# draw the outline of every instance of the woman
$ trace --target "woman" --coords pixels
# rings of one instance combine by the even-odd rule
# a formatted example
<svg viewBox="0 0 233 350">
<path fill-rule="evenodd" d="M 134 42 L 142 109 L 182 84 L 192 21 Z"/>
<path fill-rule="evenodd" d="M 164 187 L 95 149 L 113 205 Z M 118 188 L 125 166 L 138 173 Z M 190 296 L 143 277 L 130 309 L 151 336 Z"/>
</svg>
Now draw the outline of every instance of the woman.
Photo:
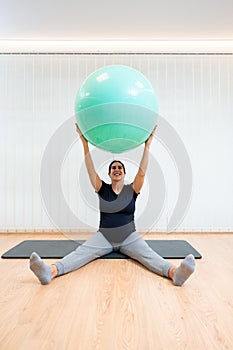
<svg viewBox="0 0 233 350">
<path fill-rule="evenodd" d="M 184 283 L 194 271 L 195 265 L 195 259 L 190 253 L 181 263 L 179 267 L 175 267 L 172 263 L 168 262 L 151 249 L 144 239 L 137 234 L 134 221 L 135 203 L 143 185 L 148 163 L 149 153 L 149 149 L 154 136 L 155 129 L 145 143 L 144 150 L 138 170 L 133 182 L 129 185 L 124 185 L 125 169 L 124 165 L 121 161 L 115 160 L 110 164 L 108 174 L 111 180 L 111 184 L 106 184 L 99 176 L 96 172 L 89 150 L 89 146 L 87 141 L 76 124 L 76 130 L 80 136 L 83 146 L 86 167 L 92 185 L 99 197 L 100 213 L 100 219 L 99 230 L 83 244 L 74 251 L 50 266 L 44 263 L 42 259 L 34 251 L 30 258 L 30 268 L 34 273 L 42 284 L 49 284 L 53 278 L 70 272 L 76 270 L 97 258 L 116 250 L 138 261 L 150 270 L 159 275 L 170 278 L 176 286 L 182 286 Z"/>
</svg>

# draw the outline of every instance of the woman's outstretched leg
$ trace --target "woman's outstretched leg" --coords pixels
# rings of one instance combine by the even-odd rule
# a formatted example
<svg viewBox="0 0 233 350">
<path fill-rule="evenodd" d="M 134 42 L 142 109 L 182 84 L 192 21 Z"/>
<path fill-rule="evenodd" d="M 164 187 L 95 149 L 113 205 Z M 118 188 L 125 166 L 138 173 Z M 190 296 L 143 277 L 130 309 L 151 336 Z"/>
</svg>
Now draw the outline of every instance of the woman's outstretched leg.
<svg viewBox="0 0 233 350">
<path fill-rule="evenodd" d="M 159 275 L 167 277 L 173 280 L 174 285 L 181 286 L 190 276 L 194 272 L 195 266 L 195 259 L 191 254 L 186 257 L 181 263 L 179 267 L 174 266 L 174 265 L 163 258 L 159 255 L 146 243 L 144 239 L 139 236 L 136 232 L 133 232 L 122 244 L 120 248 L 120 252 L 127 255 L 136 260 L 149 269 Z"/>
<path fill-rule="evenodd" d="M 60 260 L 50 266 L 46 264 L 39 256 L 36 252 L 32 253 L 30 260 L 30 268 L 37 277 L 42 284 L 49 284 L 53 278 L 70 272 L 76 270 L 90 262 L 100 257 L 109 253 L 113 250 L 112 246 L 100 232 L 98 232 L 92 236 L 75 250 Z"/>
</svg>

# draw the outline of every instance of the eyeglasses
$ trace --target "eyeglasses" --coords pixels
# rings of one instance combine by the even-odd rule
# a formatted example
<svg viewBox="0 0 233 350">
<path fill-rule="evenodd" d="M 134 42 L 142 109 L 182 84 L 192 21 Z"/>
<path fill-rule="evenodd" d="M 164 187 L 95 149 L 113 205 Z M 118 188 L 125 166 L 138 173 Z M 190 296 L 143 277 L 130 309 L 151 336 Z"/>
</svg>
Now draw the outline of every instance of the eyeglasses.
<svg viewBox="0 0 233 350">
<path fill-rule="evenodd" d="M 118 166 L 112 166 L 111 169 L 116 170 L 116 169 L 121 170 L 122 170 L 123 167 L 120 165 Z"/>
</svg>

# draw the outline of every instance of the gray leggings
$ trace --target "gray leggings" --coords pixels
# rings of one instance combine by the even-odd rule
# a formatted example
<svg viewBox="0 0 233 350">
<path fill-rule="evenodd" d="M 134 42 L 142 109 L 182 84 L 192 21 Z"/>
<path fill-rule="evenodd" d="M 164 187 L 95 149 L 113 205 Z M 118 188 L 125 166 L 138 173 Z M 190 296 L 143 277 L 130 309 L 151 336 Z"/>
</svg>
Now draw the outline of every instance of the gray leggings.
<svg viewBox="0 0 233 350">
<path fill-rule="evenodd" d="M 168 277 L 168 271 L 173 265 L 164 259 L 151 249 L 144 239 L 139 236 L 136 232 L 131 233 L 123 242 L 117 245 L 112 244 L 104 237 L 102 233 L 98 231 L 83 244 L 62 259 L 55 263 L 58 271 L 58 276 L 65 274 L 78 269 L 81 267 L 94 260 L 113 251 L 118 251 L 138 261 L 150 270 L 159 275 Z"/>
<path fill-rule="evenodd" d="M 111 253 L 113 250 L 118 251 L 138 261 L 150 270 L 159 275 L 168 277 L 168 271 L 173 265 L 154 252 L 144 240 L 135 232 L 131 233 L 123 242 L 117 245 L 112 244 L 104 237 L 102 233 L 98 231 L 91 237 L 71 253 L 55 263 L 58 271 L 58 277 L 72 271 L 76 270 L 90 262 L 104 255 Z"/>
</svg>

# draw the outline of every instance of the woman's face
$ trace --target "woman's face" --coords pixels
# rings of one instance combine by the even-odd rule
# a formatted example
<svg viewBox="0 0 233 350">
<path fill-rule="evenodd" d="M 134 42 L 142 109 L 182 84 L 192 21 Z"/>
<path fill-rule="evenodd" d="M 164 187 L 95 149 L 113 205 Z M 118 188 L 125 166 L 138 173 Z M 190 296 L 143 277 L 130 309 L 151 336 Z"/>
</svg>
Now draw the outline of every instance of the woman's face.
<svg viewBox="0 0 233 350">
<path fill-rule="evenodd" d="M 111 166 L 109 175 L 111 179 L 112 180 L 116 181 L 120 181 L 120 180 L 124 179 L 125 176 L 124 169 L 121 163 L 117 162 L 114 162 Z"/>
</svg>

